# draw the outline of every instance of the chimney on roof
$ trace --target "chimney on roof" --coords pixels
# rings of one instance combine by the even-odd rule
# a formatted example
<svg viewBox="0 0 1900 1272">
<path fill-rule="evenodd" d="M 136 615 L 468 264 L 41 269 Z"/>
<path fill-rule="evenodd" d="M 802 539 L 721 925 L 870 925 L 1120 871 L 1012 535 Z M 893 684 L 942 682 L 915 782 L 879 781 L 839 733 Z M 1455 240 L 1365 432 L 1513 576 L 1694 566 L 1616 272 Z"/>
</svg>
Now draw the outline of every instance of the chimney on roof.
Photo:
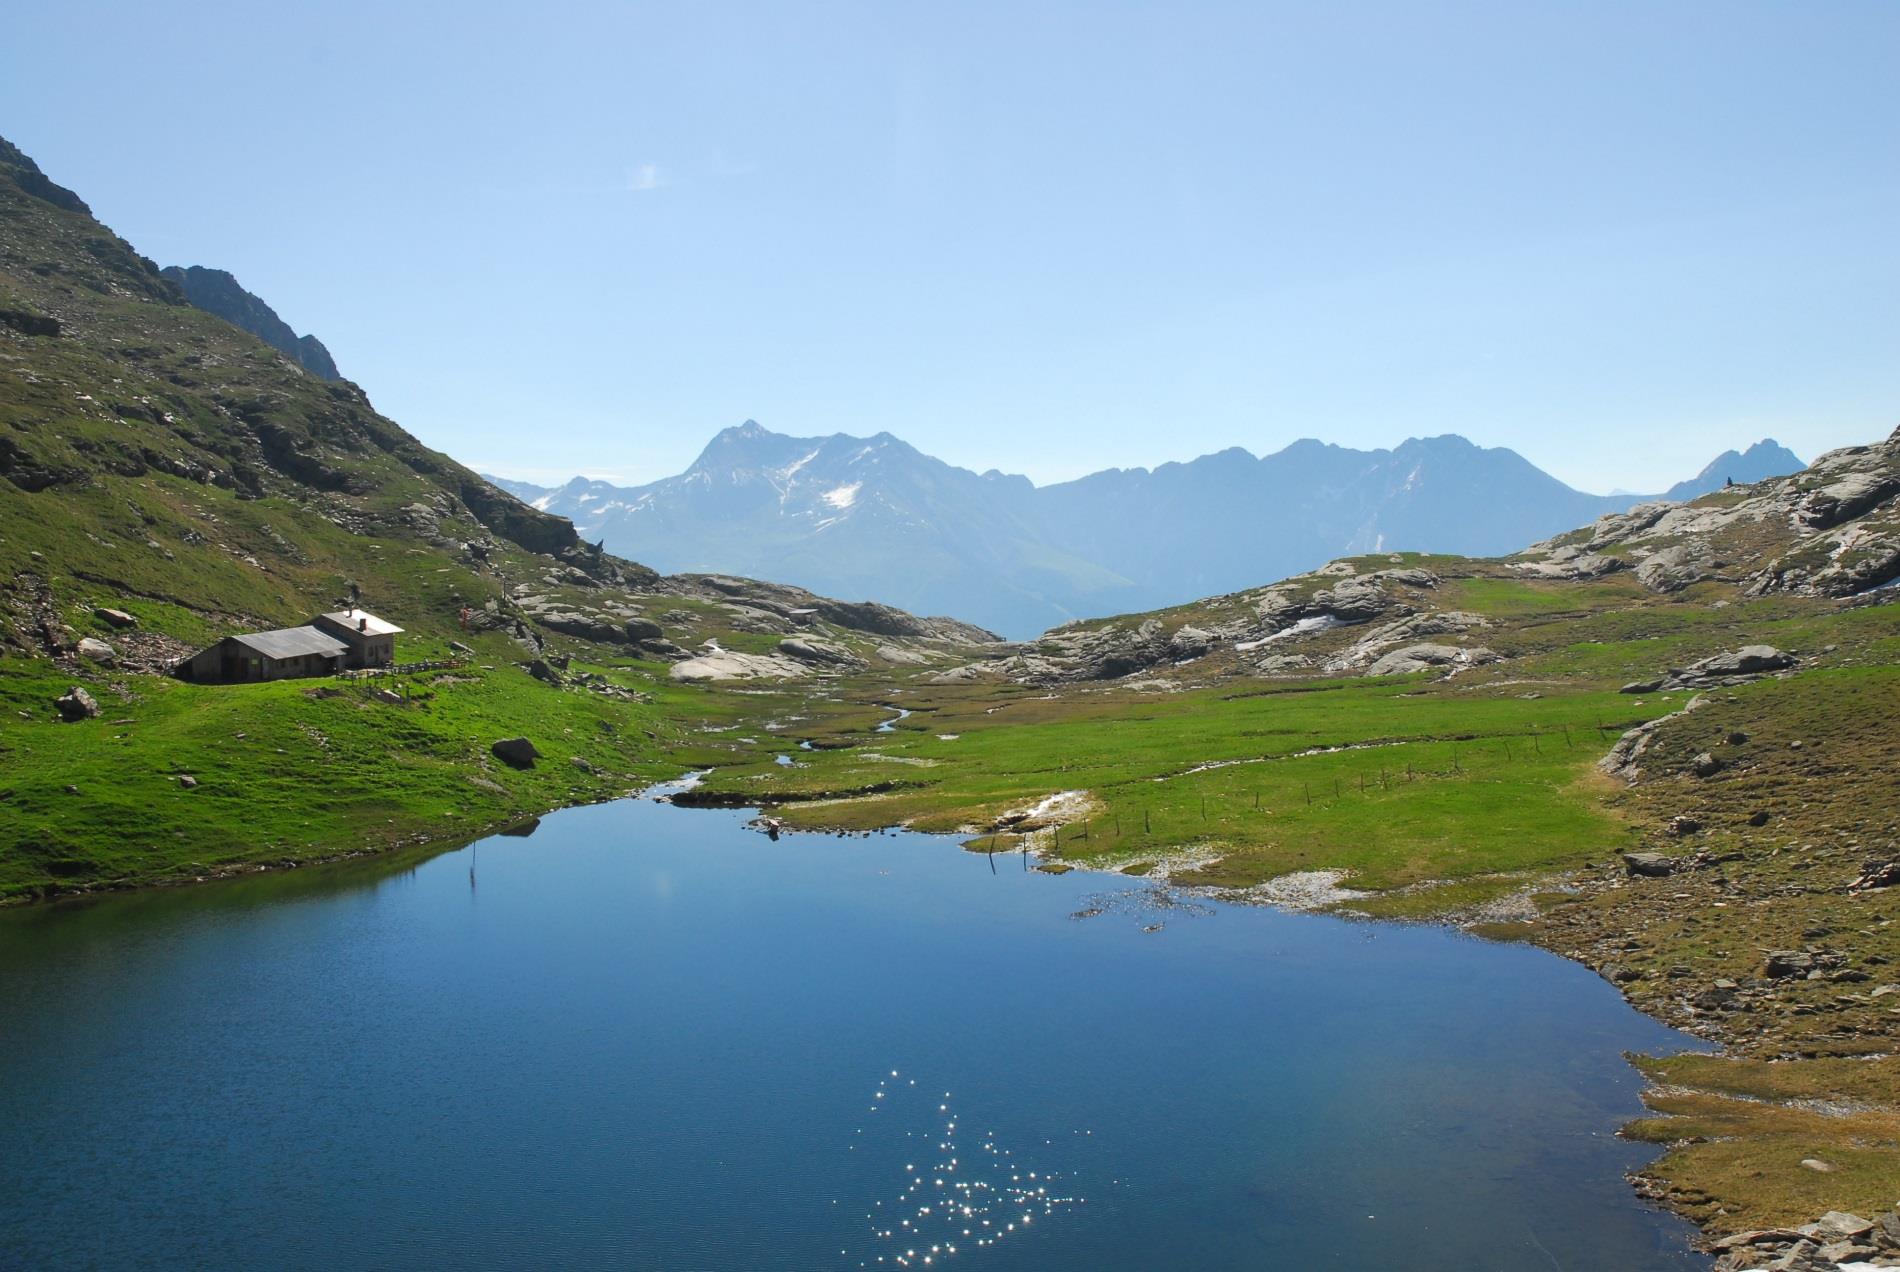
<svg viewBox="0 0 1900 1272">
<path fill-rule="evenodd" d="M 359 632 L 366 632 L 367 622 L 367 617 L 360 617 L 358 625 Z"/>
</svg>

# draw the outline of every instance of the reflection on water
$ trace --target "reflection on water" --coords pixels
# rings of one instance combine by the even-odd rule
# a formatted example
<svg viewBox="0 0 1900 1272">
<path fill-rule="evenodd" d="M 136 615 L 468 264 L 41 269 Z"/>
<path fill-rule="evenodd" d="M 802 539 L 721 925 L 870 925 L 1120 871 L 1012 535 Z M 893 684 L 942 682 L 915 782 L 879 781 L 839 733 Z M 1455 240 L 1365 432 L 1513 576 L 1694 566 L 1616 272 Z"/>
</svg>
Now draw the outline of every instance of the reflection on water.
<svg viewBox="0 0 1900 1272">
<path fill-rule="evenodd" d="M 1034 1168 L 991 1129 L 975 1133 L 963 1129 L 949 1090 L 937 1095 L 894 1069 L 879 1081 L 849 1150 L 904 1163 L 894 1174 L 898 1189 L 893 1196 L 874 1198 L 863 1215 L 870 1237 L 857 1265 L 929 1266 L 1000 1244 L 1029 1229 L 1036 1220 L 1084 1203 L 1070 1192 L 1059 1171 Z M 849 1260 L 853 1253 L 848 1247 L 839 1253 Z"/>
<path fill-rule="evenodd" d="M 1686 1040 L 1640 1016 L 1589 971 L 1533 949 L 1487 944 L 1435 929 L 1367 925 L 1191 901 L 1147 885 L 1105 891 L 1102 876 L 1007 869 L 937 838 L 789 836 L 776 843 L 745 827 L 751 813 L 629 800 L 547 816 L 531 840 L 497 836 L 465 849 L 0 914 L 0 1267 L 904 1268 L 947 1258 L 987 1271 L 1404 1267 L 1413 1272 L 1564 1266 L 1648 1272 L 1708 1266 L 1686 1248 L 1686 1225 L 1638 1206 L 1621 1176 L 1650 1152 L 1614 1136 L 1641 1108 L 1622 1050 L 1670 1050 Z"/>
</svg>

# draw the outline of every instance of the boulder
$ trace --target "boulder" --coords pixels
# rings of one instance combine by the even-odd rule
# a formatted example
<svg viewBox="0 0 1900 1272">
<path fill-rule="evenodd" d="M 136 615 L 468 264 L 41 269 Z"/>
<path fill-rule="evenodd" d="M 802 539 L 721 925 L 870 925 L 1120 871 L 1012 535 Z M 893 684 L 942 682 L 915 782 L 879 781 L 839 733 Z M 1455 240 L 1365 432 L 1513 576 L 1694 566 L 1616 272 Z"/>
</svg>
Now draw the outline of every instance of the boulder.
<svg viewBox="0 0 1900 1272">
<path fill-rule="evenodd" d="M 1860 1237 L 1872 1232 L 1876 1224 L 1852 1213 L 1836 1211 L 1828 1211 L 1817 1222 L 1802 1229 L 1803 1235 L 1823 1237 L 1836 1240 Z"/>
<path fill-rule="evenodd" d="M 85 719 L 96 718 L 100 713 L 100 708 L 97 702 L 83 687 L 74 686 L 67 693 L 56 700 L 55 705 L 62 720 L 68 722 L 74 722 Z"/>
<path fill-rule="evenodd" d="M 1794 657 L 1768 645 L 1749 645 L 1737 650 L 1713 655 L 1683 668 L 1675 668 L 1664 678 L 1635 682 L 1622 688 L 1623 693 L 1645 693 L 1660 690 L 1710 688 L 1736 684 L 1793 667 L 1798 663 Z"/>
<path fill-rule="evenodd" d="M 116 660 L 116 652 L 113 646 L 101 640 L 91 637 L 84 637 L 77 642 L 77 652 L 81 657 L 104 664 L 109 664 Z"/>
<path fill-rule="evenodd" d="M 1690 769 L 1697 777 L 1706 778 L 1714 776 L 1725 767 L 1724 762 L 1706 751 L 1696 755 L 1690 762 Z"/>
<path fill-rule="evenodd" d="M 378 701 L 390 704 L 400 705 L 404 700 L 401 695 L 389 689 L 379 687 L 373 691 L 372 696 Z"/>
<path fill-rule="evenodd" d="M 1803 951 L 1775 951 L 1768 955 L 1765 964 L 1765 974 L 1771 979 L 1804 979 L 1817 968 L 1817 963 L 1813 955 Z"/>
<path fill-rule="evenodd" d="M 1482 648 L 1467 648 L 1438 644 L 1425 643 L 1407 646 L 1382 655 L 1367 671 L 1372 676 L 1404 674 L 1449 667 L 1455 669 L 1493 661 L 1498 657 L 1492 651 Z"/>
<path fill-rule="evenodd" d="M 1203 656 L 1212 649 L 1216 639 L 1209 632 L 1188 624 L 1176 630 L 1169 639 L 1169 652 L 1177 658 L 1184 660 Z"/>
<path fill-rule="evenodd" d="M 528 669 L 530 676 L 556 686 L 563 684 L 563 677 L 545 659 L 536 658 L 530 664 Z"/>
<path fill-rule="evenodd" d="M 792 637 L 788 637 L 778 642 L 777 648 L 780 653 L 807 663 L 832 666 L 848 665 L 858 662 L 855 656 L 843 647 L 825 641 Z"/>
<path fill-rule="evenodd" d="M 1390 602 L 1376 577 L 1344 579 L 1329 589 L 1316 592 L 1305 607 L 1309 614 L 1329 614 L 1341 622 L 1354 623 L 1369 621 L 1383 613 Z"/>
<path fill-rule="evenodd" d="M 1712 556 L 1706 545 L 1699 543 L 1683 543 L 1660 548 L 1649 555 L 1636 569 L 1637 578 L 1645 587 L 1662 592 L 1678 591 L 1709 576 L 1714 563 Z"/>
<path fill-rule="evenodd" d="M 622 625 L 594 612 L 582 612 L 557 608 L 544 610 L 529 610 L 532 616 L 543 625 L 561 633 L 596 642 L 614 644 L 624 643 L 629 639 Z"/>
<path fill-rule="evenodd" d="M 624 629 L 627 638 L 636 643 L 660 640 L 663 636 L 663 629 L 658 623 L 646 618 L 636 617 L 625 620 Z"/>
<path fill-rule="evenodd" d="M 125 611 L 114 608 L 102 607 L 94 610 L 94 616 L 114 629 L 122 630 L 137 627 L 139 622 L 135 616 Z"/>
<path fill-rule="evenodd" d="M 533 743 L 524 737 L 517 737 L 498 740 L 491 744 L 491 753 L 498 759 L 514 768 L 521 769 L 531 769 L 541 754 Z"/>
<path fill-rule="evenodd" d="M 1664 877 L 1674 873 L 1681 865 L 1676 858 L 1653 852 L 1630 852 L 1622 854 L 1628 875 L 1633 876 Z"/>
<path fill-rule="evenodd" d="M 683 681 L 727 680 L 762 678 L 794 678 L 809 674 L 809 663 L 776 654 L 766 655 L 716 650 L 676 663 L 669 671 L 673 679 Z"/>
<path fill-rule="evenodd" d="M 1864 867 L 1861 874 L 1850 886 L 1850 890 L 1859 891 L 1891 887 L 1900 883 L 1900 861 L 1870 861 Z"/>
<path fill-rule="evenodd" d="M 450 640 L 449 647 L 452 652 L 464 656 L 472 656 L 476 653 L 473 648 L 461 642 Z"/>
<path fill-rule="evenodd" d="M 1689 670 L 1712 676 L 1758 675 L 1795 666 L 1796 659 L 1770 645 L 1758 644 L 1745 646 L 1733 652 L 1718 654 L 1694 664 Z"/>
<path fill-rule="evenodd" d="M 186 789 L 192 789 L 197 787 L 199 783 L 194 776 L 187 774 L 181 774 L 176 779 L 180 787 Z"/>
<path fill-rule="evenodd" d="M 683 658 L 689 656 L 688 651 L 674 642 L 666 639 L 656 638 L 642 641 L 640 645 L 641 652 L 658 658 Z"/>
</svg>

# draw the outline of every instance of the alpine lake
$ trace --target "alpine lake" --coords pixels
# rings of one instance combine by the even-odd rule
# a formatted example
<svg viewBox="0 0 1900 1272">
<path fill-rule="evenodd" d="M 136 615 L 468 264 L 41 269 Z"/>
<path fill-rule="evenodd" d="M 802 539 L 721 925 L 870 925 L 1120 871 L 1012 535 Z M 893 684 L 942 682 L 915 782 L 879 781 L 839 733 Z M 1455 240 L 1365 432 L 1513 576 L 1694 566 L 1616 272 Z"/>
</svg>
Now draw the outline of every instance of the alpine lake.
<svg viewBox="0 0 1900 1272">
<path fill-rule="evenodd" d="M 648 796 L 559 812 L 532 829 L 429 857 L 385 858 L 0 913 L 0 1264 L 8 1267 L 817 1269 L 822 1268 L 1583 1270 L 1702 1269 L 1689 1225 L 1639 1203 L 1623 1176 L 1655 1152 L 1615 1135 L 1642 1107 L 1625 1051 L 1670 1052 L 1700 1044 L 1639 1014 L 1587 969 L 1533 948 L 1481 941 L 1441 927 L 1383 924 L 1217 903 L 1121 875 L 1041 873 L 1019 855 L 961 852 L 954 840 L 914 834 L 766 836 L 742 812 L 688 809 Z"/>
</svg>

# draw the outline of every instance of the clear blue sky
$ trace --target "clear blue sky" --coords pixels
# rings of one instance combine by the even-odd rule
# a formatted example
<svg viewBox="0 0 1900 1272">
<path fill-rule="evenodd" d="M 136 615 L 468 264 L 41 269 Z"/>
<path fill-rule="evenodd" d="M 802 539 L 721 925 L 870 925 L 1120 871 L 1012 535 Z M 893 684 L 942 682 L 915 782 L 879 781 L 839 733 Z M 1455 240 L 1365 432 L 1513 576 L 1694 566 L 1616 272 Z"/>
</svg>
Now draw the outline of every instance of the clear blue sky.
<svg viewBox="0 0 1900 1272">
<path fill-rule="evenodd" d="M 1057 480 L 1108 465 L 1148 465 L 1237 444 L 1264 453 L 1303 435 L 1367 447 L 1446 430 L 1514 448 L 1580 487 L 1659 489 L 1727 447 L 1772 434 L 1804 454 L 1887 434 L 1900 420 L 1900 3 L 1828 3 L 1112 4 L 62 3 L 15 6 L 0 53 L 0 129 L 159 263 L 223 266 L 329 348 L 386 414 L 471 464 L 515 475 L 653 478 L 682 468 L 714 430 L 751 417 L 784 432 L 891 431 L 952 462 Z"/>
</svg>

